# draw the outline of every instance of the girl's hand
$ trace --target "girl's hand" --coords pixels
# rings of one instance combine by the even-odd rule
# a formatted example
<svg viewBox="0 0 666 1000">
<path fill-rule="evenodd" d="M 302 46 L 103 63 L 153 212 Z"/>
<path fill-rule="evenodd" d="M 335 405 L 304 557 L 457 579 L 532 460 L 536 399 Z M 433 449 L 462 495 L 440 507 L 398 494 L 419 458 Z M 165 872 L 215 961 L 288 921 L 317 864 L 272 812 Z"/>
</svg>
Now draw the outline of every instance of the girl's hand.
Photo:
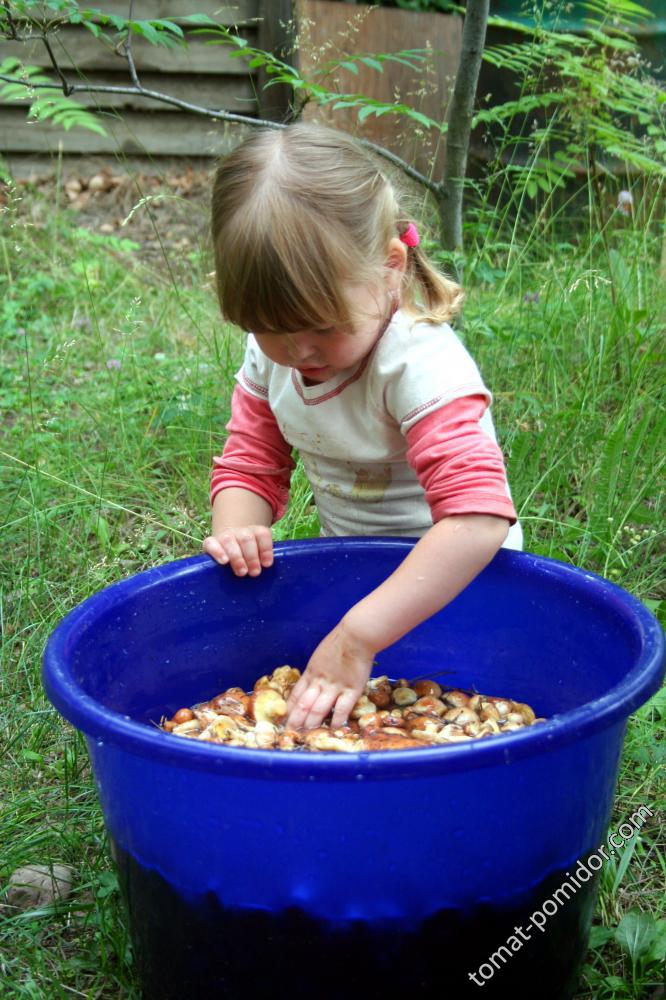
<svg viewBox="0 0 666 1000">
<path fill-rule="evenodd" d="M 288 714 L 285 725 L 289 728 L 310 728 L 319 726 L 333 708 L 331 728 L 335 729 L 345 724 L 357 700 L 363 692 L 372 668 L 375 653 L 361 637 L 354 634 L 344 618 L 320 643 L 311 657 L 305 671 L 293 689 L 288 702 Z"/>
<path fill-rule="evenodd" d="M 239 527 L 226 527 L 218 533 L 205 538 L 202 549 L 221 565 L 230 565 L 235 575 L 242 576 L 246 575 L 255 576 L 260 575 L 261 569 L 273 565 L 273 540 L 270 528 L 264 525 L 255 524 Z"/>
</svg>

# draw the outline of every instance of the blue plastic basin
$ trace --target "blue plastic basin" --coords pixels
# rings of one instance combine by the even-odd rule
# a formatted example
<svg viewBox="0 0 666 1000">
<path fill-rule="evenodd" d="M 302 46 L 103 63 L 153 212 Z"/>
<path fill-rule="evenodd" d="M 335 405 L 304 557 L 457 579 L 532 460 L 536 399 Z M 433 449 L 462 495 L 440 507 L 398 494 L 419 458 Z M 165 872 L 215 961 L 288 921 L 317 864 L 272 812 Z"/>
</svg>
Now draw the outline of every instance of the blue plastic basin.
<svg viewBox="0 0 666 1000">
<path fill-rule="evenodd" d="M 451 605 L 379 656 L 376 671 L 394 678 L 441 674 L 441 683 L 526 701 L 550 721 L 518 733 L 452 746 L 356 755 L 289 753 L 212 746 L 169 736 L 151 724 L 179 708 L 206 699 L 234 684 L 249 688 L 257 677 L 285 663 L 303 668 L 315 646 L 353 603 L 384 579 L 409 552 L 409 539 L 314 539 L 276 545 L 275 565 L 255 579 L 239 578 L 202 556 L 151 569 L 97 593 L 69 614 L 51 636 L 44 658 L 44 683 L 50 700 L 87 738 L 99 796 L 129 908 L 135 956 L 146 998 L 182 997 L 189 990 L 213 989 L 220 997 L 269 997 L 286 990 L 291 997 L 467 997 L 481 994 L 558 1000 L 572 996 L 584 955 L 611 812 L 627 717 L 658 689 L 663 672 L 663 632 L 639 601 L 598 576 L 528 553 L 504 551 Z"/>
</svg>

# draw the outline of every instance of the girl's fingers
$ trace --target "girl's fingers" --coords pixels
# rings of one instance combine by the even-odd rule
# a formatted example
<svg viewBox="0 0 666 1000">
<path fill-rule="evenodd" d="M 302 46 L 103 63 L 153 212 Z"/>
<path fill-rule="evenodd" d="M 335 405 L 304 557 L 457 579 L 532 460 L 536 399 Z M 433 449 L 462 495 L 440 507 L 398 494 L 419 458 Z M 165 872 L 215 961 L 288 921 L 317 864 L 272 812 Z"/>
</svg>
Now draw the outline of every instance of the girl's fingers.
<svg viewBox="0 0 666 1000">
<path fill-rule="evenodd" d="M 318 696 L 312 705 L 302 725 L 307 729 L 319 726 L 330 711 L 339 693 L 334 689 L 328 688 L 319 691 Z"/>
<path fill-rule="evenodd" d="M 260 562 L 262 567 L 270 567 L 273 563 L 273 540 L 270 528 L 256 530 L 256 538 L 258 549 Z"/>
<path fill-rule="evenodd" d="M 244 528 L 233 528 L 225 530 L 217 536 L 208 536 L 203 543 L 203 550 L 222 565 L 229 564 L 236 575 L 247 575 L 256 576 L 260 574 L 262 567 L 272 566 L 273 560 L 273 542 L 270 528 L 263 526 L 249 526 Z"/>
<path fill-rule="evenodd" d="M 293 688 L 287 701 L 288 713 L 296 706 L 301 695 L 307 688 L 309 684 L 307 677 L 303 674 Z"/>
<path fill-rule="evenodd" d="M 202 544 L 202 550 L 220 564 L 224 565 L 228 562 L 228 558 L 218 540 L 213 536 L 208 536 Z"/>
<path fill-rule="evenodd" d="M 303 727 L 312 707 L 319 697 L 320 689 L 316 683 L 312 685 L 307 685 L 303 693 L 298 696 L 293 705 L 288 715 L 286 722 L 286 727 L 296 729 Z"/>
<path fill-rule="evenodd" d="M 244 562 L 246 569 L 251 576 L 257 576 L 261 571 L 261 566 L 256 538 L 254 532 L 250 529 L 244 529 L 238 532 L 238 539 Z M 241 574 L 244 571 L 240 570 Z"/>
<path fill-rule="evenodd" d="M 339 728 L 347 723 L 351 712 L 359 697 L 358 693 L 354 691 L 345 690 L 339 697 L 335 705 L 331 723 L 331 729 Z"/>
<path fill-rule="evenodd" d="M 247 572 L 247 566 L 240 546 L 234 534 L 230 532 L 224 532 L 217 538 L 220 544 L 235 575 L 245 575 Z"/>
</svg>

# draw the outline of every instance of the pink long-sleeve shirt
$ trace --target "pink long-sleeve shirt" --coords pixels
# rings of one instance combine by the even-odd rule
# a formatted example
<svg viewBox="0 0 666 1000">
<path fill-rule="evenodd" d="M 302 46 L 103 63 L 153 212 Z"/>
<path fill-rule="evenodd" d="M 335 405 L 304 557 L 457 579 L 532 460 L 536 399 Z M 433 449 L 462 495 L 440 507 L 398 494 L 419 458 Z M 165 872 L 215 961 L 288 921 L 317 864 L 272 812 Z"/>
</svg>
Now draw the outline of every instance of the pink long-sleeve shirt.
<svg viewBox="0 0 666 1000">
<path fill-rule="evenodd" d="M 431 510 L 433 523 L 448 515 L 470 513 L 488 513 L 507 518 L 513 524 L 516 520 L 516 513 L 512 502 L 506 493 L 506 480 L 503 459 L 499 448 L 479 427 L 479 420 L 487 408 L 487 401 L 482 395 L 459 398 L 422 418 L 407 431 L 407 460 L 415 471 Z M 222 456 L 215 457 L 211 485 L 211 504 L 222 488 L 241 487 L 260 496 L 271 506 L 274 522 L 284 515 L 288 503 L 290 477 L 295 464 L 291 455 L 292 449 L 282 434 L 268 402 L 254 397 L 236 385 L 232 400 L 232 415 L 226 429 L 230 432 Z"/>
</svg>

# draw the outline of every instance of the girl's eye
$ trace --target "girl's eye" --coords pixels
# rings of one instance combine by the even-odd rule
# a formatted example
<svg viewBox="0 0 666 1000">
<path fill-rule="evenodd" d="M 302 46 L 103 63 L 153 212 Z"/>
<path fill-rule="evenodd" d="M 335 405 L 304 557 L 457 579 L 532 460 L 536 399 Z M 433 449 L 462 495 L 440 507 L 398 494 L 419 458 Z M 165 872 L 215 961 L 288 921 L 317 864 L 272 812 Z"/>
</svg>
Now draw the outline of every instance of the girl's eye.
<svg viewBox="0 0 666 1000">
<path fill-rule="evenodd" d="M 329 334 L 334 332 L 335 328 L 333 327 L 327 327 L 329 328 L 324 328 L 315 330 L 314 333 L 317 334 Z"/>
</svg>

